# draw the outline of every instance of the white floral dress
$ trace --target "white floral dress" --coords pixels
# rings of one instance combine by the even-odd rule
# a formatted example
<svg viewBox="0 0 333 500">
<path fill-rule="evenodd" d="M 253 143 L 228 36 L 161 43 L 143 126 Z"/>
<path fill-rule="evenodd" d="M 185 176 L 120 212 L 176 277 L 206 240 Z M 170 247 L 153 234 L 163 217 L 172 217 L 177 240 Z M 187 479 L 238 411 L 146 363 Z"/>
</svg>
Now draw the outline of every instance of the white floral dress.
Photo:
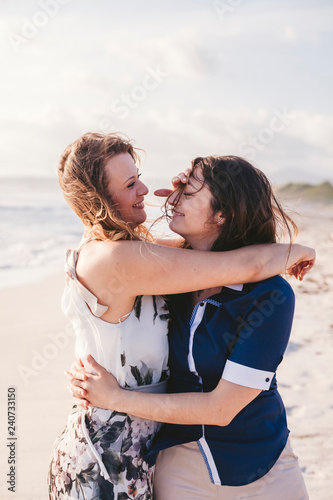
<svg viewBox="0 0 333 500">
<path fill-rule="evenodd" d="M 48 478 L 49 492 L 49 499 L 110 500 L 151 500 L 153 469 L 141 457 L 149 447 L 152 439 L 160 427 L 159 423 L 118 412 L 91 407 L 87 411 L 75 405 L 68 417 L 65 429 L 55 442 L 52 454 Z M 115 376 L 122 387 L 150 392 L 166 392 L 166 380 L 168 376 L 168 353 L 167 330 L 169 314 L 163 299 L 157 296 L 141 296 L 137 298 L 133 309 L 124 320 L 116 324 L 105 322 L 100 318 L 108 308 L 98 303 L 96 297 L 78 281 L 76 271 L 77 251 L 69 250 L 66 259 L 66 286 L 62 300 L 62 307 L 76 333 L 76 357 L 85 360 L 87 354 L 92 354 L 99 363 Z"/>
</svg>

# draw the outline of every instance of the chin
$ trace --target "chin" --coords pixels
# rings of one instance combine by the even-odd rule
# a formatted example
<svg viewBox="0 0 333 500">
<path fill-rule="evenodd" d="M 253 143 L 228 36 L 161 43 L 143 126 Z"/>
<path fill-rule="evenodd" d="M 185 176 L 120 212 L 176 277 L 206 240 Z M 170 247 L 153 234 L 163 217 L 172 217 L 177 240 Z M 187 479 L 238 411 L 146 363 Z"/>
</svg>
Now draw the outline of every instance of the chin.
<svg viewBox="0 0 333 500">
<path fill-rule="evenodd" d="M 144 211 L 144 213 L 140 215 L 142 216 L 136 218 L 134 223 L 137 225 L 143 224 L 146 220 L 147 219 L 147 215 Z"/>
<path fill-rule="evenodd" d="M 169 224 L 169 229 L 170 229 L 175 233 L 185 238 L 185 236 L 182 232 L 180 228 L 177 228 L 177 224 L 176 221 L 172 220 L 171 220 Z"/>
</svg>

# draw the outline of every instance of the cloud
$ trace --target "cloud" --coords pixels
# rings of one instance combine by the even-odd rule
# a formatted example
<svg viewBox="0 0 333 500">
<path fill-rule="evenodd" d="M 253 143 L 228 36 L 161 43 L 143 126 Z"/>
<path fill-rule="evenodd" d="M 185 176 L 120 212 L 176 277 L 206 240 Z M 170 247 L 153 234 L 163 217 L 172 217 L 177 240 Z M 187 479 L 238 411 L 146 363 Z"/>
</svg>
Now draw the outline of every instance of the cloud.
<svg viewBox="0 0 333 500">
<path fill-rule="evenodd" d="M 2 147 L 2 175 L 8 173 L 8 164 L 15 173 L 50 173 L 49 165 L 54 165 L 65 146 L 84 132 L 99 129 L 101 120 L 105 119 L 113 124 L 112 130 L 124 131 L 148 151 L 147 168 L 162 174 L 167 170 L 177 171 L 190 161 L 194 156 L 238 152 L 239 145 L 258 135 L 269 123 L 274 109 L 288 108 L 298 110 L 295 119 L 257 154 L 256 161 L 269 169 L 286 167 L 286 158 L 302 158 L 303 167 L 327 171 L 332 153 L 332 71 L 328 63 L 332 38 L 331 19 L 333 9 L 324 2 L 271 2 L 255 1 L 243 2 L 222 22 L 210 1 L 174 1 L 157 5 L 154 0 L 124 4 L 120 2 L 100 0 L 99 7 L 89 2 L 71 2 L 34 37 L 18 55 L 14 54 L 7 40 L 3 39 L 4 51 L 1 85 L 2 109 L 0 124 Z M 114 109 L 114 102 L 142 85 L 147 69 L 158 67 L 169 75 L 137 102 L 125 120 Z M 19 30 L 24 16 L 31 17 L 38 7 L 38 2 L 15 2 L 15 9 L 7 3 L 0 25 L 5 30 Z"/>
<path fill-rule="evenodd" d="M 163 175 L 167 172 L 173 175 L 187 166 L 194 157 L 198 156 L 234 154 L 244 156 L 275 179 L 279 179 L 279 172 L 292 168 L 304 173 L 315 171 L 319 181 L 328 178 L 333 180 L 331 147 L 325 137 L 321 137 L 320 131 L 323 126 L 327 126 L 327 138 L 330 136 L 333 116 L 317 116 L 297 109 L 283 127 L 283 122 L 277 122 L 274 117 L 283 115 L 283 109 L 261 109 L 256 112 L 249 108 L 241 108 L 233 110 L 222 108 L 207 110 L 197 109 L 187 113 L 182 110 L 173 108 L 164 113 L 159 109 L 155 109 L 141 117 L 133 116 L 126 129 L 128 134 L 136 140 L 139 147 L 146 148 L 148 155 L 144 168 L 152 175 Z M 279 131 L 274 133 L 274 125 L 278 125 Z M 273 125 L 271 132 L 266 132 Z"/>
<path fill-rule="evenodd" d="M 284 36 L 285 40 L 290 41 L 292 42 L 297 40 L 297 35 L 295 31 L 292 26 L 287 25 L 286 27 L 285 25 Z"/>
<path fill-rule="evenodd" d="M 216 58 L 214 53 L 210 52 L 209 48 L 198 41 L 198 34 L 195 29 L 183 28 L 175 34 L 171 35 L 162 34 L 158 36 L 135 40 L 124 40 L 120 37 L 115 36 L 116 40 L 109 41 L 107 47 L 107 51 L 110 56 L 132 64 L 134 68 L 144 68 L 148 65 L 155 64 L 159 64 L 164 68 L 175 76 L 189 78 L 203 75 L 208 76 L 216 67 Z"/>
</svg>

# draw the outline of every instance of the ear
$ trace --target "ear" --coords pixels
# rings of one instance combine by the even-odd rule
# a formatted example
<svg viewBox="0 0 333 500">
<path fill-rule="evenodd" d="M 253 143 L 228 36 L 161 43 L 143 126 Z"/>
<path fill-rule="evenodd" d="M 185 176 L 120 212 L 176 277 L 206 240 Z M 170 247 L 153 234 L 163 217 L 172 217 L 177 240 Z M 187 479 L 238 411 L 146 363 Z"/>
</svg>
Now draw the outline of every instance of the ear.
<svg viewBox="0 0 333 500">
<path fill-rule="evenodd" d="M 220 226 L 224 224 L 225 220 L 225 218 L 223 216 L 222 211 L 217 212 L 214 216 L 214 222 L 219 225 L 220 225 Z"/>
</svg>

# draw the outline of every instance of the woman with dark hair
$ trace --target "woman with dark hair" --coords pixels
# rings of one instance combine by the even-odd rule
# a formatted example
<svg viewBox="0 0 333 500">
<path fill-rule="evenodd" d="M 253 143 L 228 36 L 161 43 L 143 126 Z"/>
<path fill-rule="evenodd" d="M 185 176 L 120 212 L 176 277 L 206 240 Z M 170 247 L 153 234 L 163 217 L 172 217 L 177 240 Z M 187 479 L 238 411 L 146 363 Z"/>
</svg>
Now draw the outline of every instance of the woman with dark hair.
<svg viewBox="0 0 333 500">
<path fill-rule="evenodd" d="M 169 329 L 170 369 L 169 394 L 146 394 L 122 389 L 113 376 L 89 356 L 88 361 L 94 375 L 80 370 L 69 376 L 73 393 L 83 407 L 89 408 L 89 404 L 165 423 L 145 458 L 152 465 L 157 457 L 154 490 L 155 500 L 235 499 L 246 498 L 265 500 L 303 500 L 308 498 L 297 460 L 290 446 L 284 406 L 278 391 L 275 372 L 284 355 L 291 329 L 294 309 L 294 294 L 288 283 L 279 276 L 236 285 L 214 285 L 188 293 L 168 296 L 171 318 Z M 189 255 L 194 251 L 211 252 L 212 259 L 218 250 L 228 250 L 265 243 L 274 243 L 280 230 L 287 230 L 289 236 L 296 227 L 283 211 L 272 192 L 270 184 L 265 175 L 242 158 L 227 156 L 194 159 L 188 180 L 181 188 L 171 193 L 168 200 L 172 216 L 169 228 L 182 236 Z"/>
</svg>

